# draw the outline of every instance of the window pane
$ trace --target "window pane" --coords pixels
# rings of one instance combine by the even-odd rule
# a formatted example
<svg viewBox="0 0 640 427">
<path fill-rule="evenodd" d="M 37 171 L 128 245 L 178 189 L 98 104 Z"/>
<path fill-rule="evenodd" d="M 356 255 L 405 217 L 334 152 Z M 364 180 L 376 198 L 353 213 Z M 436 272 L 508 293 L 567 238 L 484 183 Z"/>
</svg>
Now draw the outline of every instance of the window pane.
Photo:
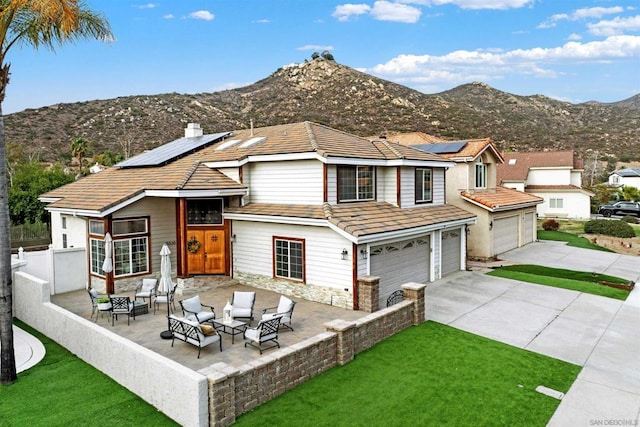
<svg viewBox="0 0 640 427">
<path fill-rule="evenodd" d="M 303 279 L 303 258 L 302 243 L 298 242 L 290 242 L 290 277 L 301 280 Z"/>
<path fill-rule="evenodd" d="M 94 239 L 90 239 L 90 244 L 91 252 L 90 256 L 91 262 L 91 272 L 100 275 L 104 275 L 104 271 L 102 269 L 105 257 L 104 244 L 104 240 Z"/>
<path fill-rule="evenodd" d="M 141 238 L 135 238 L 131 240 L 132 263 L 132 267 L 131 269 L 132 273 L 137 273 L 146 272 L 148 269 L 147 244 L 147 237 Z"/>
<path fill-rule="evenodd" d="M 369 166 L 362 166 L 357 168 L 358 178 L 358 200 L 374 199 L 374 178 L 373 167 Z"/>
<path fill-rule="evenodd" d="M 356 199 L 356 186 L 355 167 L 339 167 L 338 170 L 339 192 L 339 201 L 354 200 Z"/>
<path fill-rule="evenodd" d="M 415 202 L 423 202 L 432 200 L 432 194 L 431 169 L 416 169 L 415 174 Z"/>
<path fill-rule="evenodd" d="M 123 220 L 113 221 L 113 232 L 114 236 L 123 235 L 147 233 L 147 223 L 146 219 L 136 219 L 134 220 Z"/>
<path fill-rule="evenodd" d="M 128 240 L 122 240 L 114 241 L 114 261 L 115 259 L 114 274 L 117 276 L 123 275 L 131 273 L 130 250 L 130 242 L 132 241 Z"/>
<path fill-rule="evenodd" d="M 89 233 L 92 234 L 99 235 L 103 235 L 105 234 L 104 229 L 104 222 L 102 221 L 90 220 L 89 223 Z"/>
<path fill-rule="evenodd" d="M 486 165 L 482 164 L 476 164 L 476 188 L 485 188 L 486 186 Z"/>
<path fill-rule="evenodd" d="M 192 199 L 187 201 L 187 214 L 188 224 L 214 224 L 219 225 L 223 223 L 222 214 L 223 206 L 222 199 Z"/>
<path fill-rule="evenodd" d="M 292 279 L 303 280 L 303 263 L 304 261 L 303 246 L 302 242 L 282 240 L 275 240 L 275 275 L 278 277 L 290 278 Z"/>
</svg>

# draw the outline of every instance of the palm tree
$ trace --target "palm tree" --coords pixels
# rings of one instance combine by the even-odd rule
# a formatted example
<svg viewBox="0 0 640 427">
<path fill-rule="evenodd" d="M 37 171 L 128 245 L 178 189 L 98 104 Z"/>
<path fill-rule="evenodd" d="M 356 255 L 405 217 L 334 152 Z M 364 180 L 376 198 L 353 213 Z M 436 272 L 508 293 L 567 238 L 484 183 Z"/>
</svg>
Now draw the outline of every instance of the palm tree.
<svg viewBox="0 0 640 427">
<path fill-rule="evenodd" d="M 82 160 L 87 151 L 88 147 L 88 143 L 86 139 L 81 137 L 77 137 L 72 140 L 71 145 L 71 153 L 73 157 L 77 157 L 80 167 L 82 167 Z"/>
<path fill-rule="evenodd" d="M 57 46 L 77 39 L 94 38 L 104 41 L 109 41 L 113 39 L 108 21 L 101 15 L 90 11 L 82 0 L 0 0 L 0 365 L 0 384 L 9 384 L 17 380 L 13 339 L 13 329 L 11 259 L 9 227 L 9 216 L 6 161 L 2 107 L 10 75 L 10 65 L 7 61 L 7 54 L 14 45 L 28 45 L 34 48 L 45 47 L 53 50 Z"/>
</svg>

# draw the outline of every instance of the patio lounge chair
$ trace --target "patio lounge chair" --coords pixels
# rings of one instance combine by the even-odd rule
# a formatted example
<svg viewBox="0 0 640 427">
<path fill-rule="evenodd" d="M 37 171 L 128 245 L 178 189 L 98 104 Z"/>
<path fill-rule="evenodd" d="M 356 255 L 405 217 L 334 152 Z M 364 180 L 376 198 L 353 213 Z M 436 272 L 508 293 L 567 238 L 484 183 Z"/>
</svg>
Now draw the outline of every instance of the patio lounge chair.
<svg viewBox="0 0 640 427">
<path fill-rule="evenodd" d="M 169 315 L 169 329 L 173 336 L 172 343 L 173 348 L 175 338 L 198 347 L 198 358 L 200 357 L 200 353 L 202 348 L 214 342 L 219 342 L 220 350 L 222 352 L 222 340 L 219 332 L 212 327 L 211 333 L 207 335 L 203 332 L 202 325 L 196 321 L 185 318 L 179 318 L 174 315 Z"/>
<path fill-rule="evenodd" d="M 151 300 L 156 294 L 157 283 L 157 279 L 153 278 L 146 278 L 136 287 L 135 296 L 135 301 L 139 298 L 146 302 L 147 297 L 149 300 L 149 307 L 151 304 Z"/>
<path fill-rule="evenodd" d="M 102 303 L 98 303 L 99 295 L 95 289 L 91 288 L 92 289 L 88 289 L 88 293 L 91 299 L 92 305 L 92 312 L 90 318 L 92 320 L 94 313 L 96 316 L 96 322 L 97 324 L 98 316 L 101 314 L 110 312 L 112 307 L 110 302 Z"/>
<path fill-rule="evenodd" d="M 187 299 L 179 301 L 183 311 L 185 318 L 194 317 L 199 323 L 210 322 L 215 318 L 215 314 L 214 307 L 206 304 L 202 304 L 198 295 Z M 205 307 L 211 310 L 209 311 L 204 309 Z"/>
<path fill-rule="evenodd" d="M 175 291 L 177 286 L 176 284 L 172 284 L 168 296 L 169 304 L 169 308 L 172 312 L 175 311 L 175 303 L 174 299 L 175 295 Z M 160 304 L 167 304 L 167 295 L 157 295 L 154 299 L 154 315 Z"/>
<path fill-rule="evenodd" d="M 248 292 L 234 291 L 231 302 L 232 308 L 232 316 L 234 319 L 239 318 L 249 319 L 248 320 L 249 325 L 253 319 L 253 310 L 255 302 L 256 296 L 256 292 Z"/>
<path fill-rule="evenodd" d="M 281 320 L 280 327 L 285 327 L 293 331 L 291 324 L 291 320 L 293 312 L 296 302 L 286 297 L 281 295 L 278 306 L 265 308 L 263 310 L 262 320 L 268 320 L 279 316 Z"/>
<path fill-rule="evenodd" d="M 244 338 L 249 341 L 245 341 L 245 347 L 249 345 L 259 350 L 261 355 L 263 351 L 276 347 L 281 347 L 277 340 L 278 336 L 278 330 L 281 317 L 275 317 L 268 320 L 261 320 L 255 328 L 247 328 L 244 333 Z M 272 342 L 272 345 L 263 348 L 263 344 L 268 342 Z"/>
<path fill-rule="evenodd" d="M 134 304 L 128 296 L 124 297 L 120 296 L 109 296 L 110 301 L 112 306 L 111 313 L 112 322 L 112 326 L 114 326 L 114 320 L 117 320 L 118 315 L 127 315 L 127 320 L 129 326 L 130 324 L 130 318 L 133 317 L 135 321 L 135 315 Z"/>
</svg>

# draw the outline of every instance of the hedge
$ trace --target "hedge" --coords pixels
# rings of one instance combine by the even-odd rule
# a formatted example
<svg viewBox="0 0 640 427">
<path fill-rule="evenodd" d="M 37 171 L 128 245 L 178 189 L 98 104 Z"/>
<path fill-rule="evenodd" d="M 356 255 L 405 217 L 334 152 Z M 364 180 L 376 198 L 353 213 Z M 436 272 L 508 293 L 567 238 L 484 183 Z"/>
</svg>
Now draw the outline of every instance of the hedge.
<svg viewBox="0 0 640 427">
<path fill-rule="evenodd" d="M 599 234 L 623 238 L 635 237 L 635 233 L 632 227 L 628 223 L 621 220 L 614 220 L 595 219 L 586 222 L 584 226 L 584 232 L 588 234 Z"/>
</svg>

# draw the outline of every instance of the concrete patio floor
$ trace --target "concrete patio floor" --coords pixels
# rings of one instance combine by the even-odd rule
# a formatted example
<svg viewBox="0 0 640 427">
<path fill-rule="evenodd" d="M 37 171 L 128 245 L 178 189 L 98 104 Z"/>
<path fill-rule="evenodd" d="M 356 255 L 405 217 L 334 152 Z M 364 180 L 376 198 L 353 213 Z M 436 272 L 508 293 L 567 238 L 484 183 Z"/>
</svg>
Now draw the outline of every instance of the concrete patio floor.
<svg viewBox="0 0 640 427">
<path fill-rule="evenodd" d="M 249 347 L 244 347 L 242 335 L 236 335 L 234 345 L 230 335 L 222 334 L 222 353 L 217 343 L 212 344 L 202 349 L 200 359 L 197 358 L 198 349 L 194 346 L 178 340 L 171 346 L 171 340 L 162 339 L 159 334 L 167 328 L 167 310 L 164 304 L 159 311 L 154 314 L 152 305 L 148 314 L 135 316 L 128 326 L 126 316 L 121 316 L 115 321 L 115 325 L 111 327 L 111 318 L 105 315 L 98 318 L 97 324 L 146 348 L 197 371 L 219 362 L 224 362 L 233 366 L 239 366 L 269 354 L 270 350 L 265 351 L 261 357 L 259 350 Z M 292 319 L 293 330 L 281 329 L 278 340 L 282 348 L 289 346 L 326 331 L 324 324 L 334 319 L 355 320 L 368 314 L 361 311 L 355 311 L 309 301 L 299 298 L 291 298 L 297 302 Z M 215 306 L 216 317 L 222 317 L 223 308 L 232 295 L 234 291 L 256 291 L 253 327 L 257 324 L 264 308 L 277 306 L 280 294 L 274 292 L 241 285 L 229 278 L 213 276 L 207 280 L 207 289 L 197 293 L 203 303 Z M 89 319 L 91 315 L 91 302 L 86 289 L 52 296 L 51 302 L 85 319 Z M 175 295 L 176 314 L 182 316 L 179 300 L 195 295 Z M 121 295 L 133 297 L 133 291 Z"/>
</svg>

